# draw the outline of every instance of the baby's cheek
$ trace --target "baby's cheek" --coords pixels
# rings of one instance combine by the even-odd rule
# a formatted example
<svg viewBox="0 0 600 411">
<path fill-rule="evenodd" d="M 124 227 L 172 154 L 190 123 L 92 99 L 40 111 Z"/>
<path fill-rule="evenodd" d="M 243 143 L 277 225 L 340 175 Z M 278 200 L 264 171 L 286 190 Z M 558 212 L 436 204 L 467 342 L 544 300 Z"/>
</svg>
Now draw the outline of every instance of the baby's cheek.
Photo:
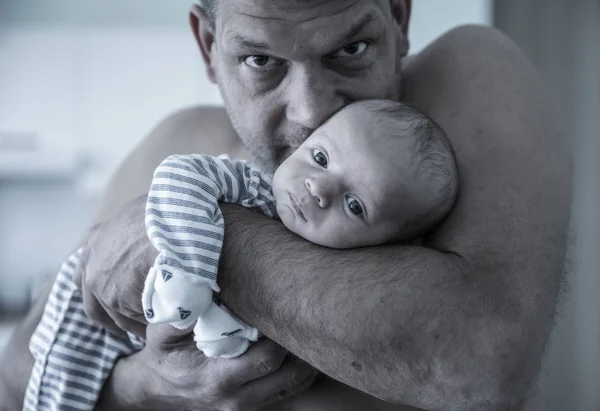
<svg viewBox="0 0 600 411">
<path fill-rule="evenodd" d="M 295 217 L 292 213 L 288 208 L 284 206 L 280 207 L 278 205 L 277 209 L 279 218 L 286 228 L 290 231 L 298 235 L 303 236 L 301 232 L 299 232 L 300 227 L 296 224 Z"/>
<path fill-rule="evenodd" d="M 329 246 L 325 242 L 321 232 L 313 227 L 301 222 L 299 223 L 292 217 L 289 225 L 286 224 L 286 227 L 291 231 L 308 241 L 316 244 L 321 245 Z"/>
<path fill-rule="evenodd" d="M 369 234 L 365 228 L 358 229 L 341 226 L 333 230 L 329 233 L 327 242 L 329 243 L 326 245 L 333 248 L 342 249 L 354 248 L 362 245 L 362 240 L 366 238 Z"/>
<path fill-rule="evenodd" d="M 338 249 L 349 248 L 350 246 L 348 243 L 349 238 L 343 232 L 335 230 L 322 230 L 319 232 L 314 234 L 312 242 L 326 247 Z"/>
</svg>

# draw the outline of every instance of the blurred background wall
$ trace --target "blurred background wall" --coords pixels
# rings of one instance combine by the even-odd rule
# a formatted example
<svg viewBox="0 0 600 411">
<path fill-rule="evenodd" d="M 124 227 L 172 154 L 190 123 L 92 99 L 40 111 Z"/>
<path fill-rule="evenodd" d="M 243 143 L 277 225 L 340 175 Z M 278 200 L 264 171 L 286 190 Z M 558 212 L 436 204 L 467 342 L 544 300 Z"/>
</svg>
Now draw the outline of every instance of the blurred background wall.
<svg viewBox="0 0 600 411">
<path fill-rule="evenodd" d="M 63 258 L 76 246 L 90 219 L 107 178 L 122 159 L 161 118 L 182 107 L 195 104 L 221 104 L 217 89 L 206 80 L 201 59 L 187 24 L 187 9 L 193 0 L 87 0 L 0 0 L 0 348 L 13 322 L 1 319 L 20 314 L 28 308 L 30 294 L 43 277 L 54 274 Z M 600 280 L 600 166 L 597 161 L 600 155 L 600 10 L 599 0 L 460 0 L 414 0 L 410 32 L 412 54 L 448 29 L 462 23 L 494 24 L 520 45 L 545 78 L 573 147 L 575 182 L 569 272 L 569 287 L 546 360 L 538 391 L 526 411 L 567 410 L 600 411 Z"/>
<path fill-rule="evenodd" d="M 600 0 L 497 0 L 494 5 L 494 24 L 519 44 L 543 76 L 556 103 L 557 113 L 562 121 L 565 134 L 570 141 L 573 160 L 573 202 L 571 222 L 571 246 L 568 254 L 566 290 L 544 366 L 538 394 L 530 404 L 528 411 L 561 411 L 565 410 L 588 411 L 600 411 L 600 219 L 599 215 L 600 207 Z"/>
</svg>

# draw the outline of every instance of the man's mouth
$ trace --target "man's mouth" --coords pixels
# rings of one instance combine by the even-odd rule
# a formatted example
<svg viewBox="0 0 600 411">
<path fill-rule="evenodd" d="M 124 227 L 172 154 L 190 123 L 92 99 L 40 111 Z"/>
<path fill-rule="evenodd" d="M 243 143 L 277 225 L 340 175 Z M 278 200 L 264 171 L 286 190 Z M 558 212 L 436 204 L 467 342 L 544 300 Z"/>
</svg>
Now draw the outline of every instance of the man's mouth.
<svg viewBox="0 0 600 411">
<path fill-rule="evenodd" d="M 293 194 L 289 193 L 290 203 L 297 214 L 306 222 L 307 222 L 307 220 L 304 214 L 299 201 L 298 200 Z"/>
</svg>

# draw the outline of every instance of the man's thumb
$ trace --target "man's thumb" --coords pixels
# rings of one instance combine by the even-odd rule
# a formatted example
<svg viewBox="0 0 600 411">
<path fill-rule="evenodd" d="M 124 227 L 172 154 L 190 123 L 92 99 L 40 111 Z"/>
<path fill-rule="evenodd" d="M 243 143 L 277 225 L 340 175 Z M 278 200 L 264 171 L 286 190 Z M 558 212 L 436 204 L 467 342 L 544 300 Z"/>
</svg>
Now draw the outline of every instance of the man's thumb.
<svg viewBox="0 0 600 411">
<path fill-rule="evenodd" d="M 190 344 L 195 344 L 193 340 L 193 330 L 195 324 L 185 329 L 179 329 L 169 324 L 148 324 L 146 331 L 147 344 L 154 346 L 159 349 L 171 346 L 180 346 Z"/>
</svg>

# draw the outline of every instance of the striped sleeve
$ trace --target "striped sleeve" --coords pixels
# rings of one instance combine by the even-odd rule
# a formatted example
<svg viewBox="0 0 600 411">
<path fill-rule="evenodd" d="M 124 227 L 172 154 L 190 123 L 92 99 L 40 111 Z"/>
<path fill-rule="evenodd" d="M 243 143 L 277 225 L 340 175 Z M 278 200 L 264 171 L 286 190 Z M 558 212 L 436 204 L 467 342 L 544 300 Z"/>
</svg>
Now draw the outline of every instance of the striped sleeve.
<svg viewBox="0 0 600 411">
<path fill-rule="evenodd" d="M 238 204 L 270 217 L 277 217 L 276 207 L 272 191 L 272 178 L 243 161 L 233 161 L 224 156 L 216 157 L 197 155 L 177 155 L 169 157 L 156 169 L 147 202 L 145 223 L 149 238 L 160 252 L 146 280 L 142 300 L 146 318 L 151 323 L 169 323 L 179 328 L 190 327 L 212 301 L 212 291 L 218 292 L 217 273 L 224 234 L 224 221 L 218 202 Z"/>
<path fill-rule="evenodd" d="M 128 355 L 139 349 L 139 345 L 118 338 L 85 316 L 81 294 L 73 282 L 73 273 L 78 261 L 79 253 L 75 253 L 62 266 L 57 276 L 46 305 L 40 322 L 32 336 L 29 347 L 34 359 L 34 364 L 25 395 L 23 411 L 76 410 L 93 410 L 105 382 L 119 357 Z"/>
</svg>

